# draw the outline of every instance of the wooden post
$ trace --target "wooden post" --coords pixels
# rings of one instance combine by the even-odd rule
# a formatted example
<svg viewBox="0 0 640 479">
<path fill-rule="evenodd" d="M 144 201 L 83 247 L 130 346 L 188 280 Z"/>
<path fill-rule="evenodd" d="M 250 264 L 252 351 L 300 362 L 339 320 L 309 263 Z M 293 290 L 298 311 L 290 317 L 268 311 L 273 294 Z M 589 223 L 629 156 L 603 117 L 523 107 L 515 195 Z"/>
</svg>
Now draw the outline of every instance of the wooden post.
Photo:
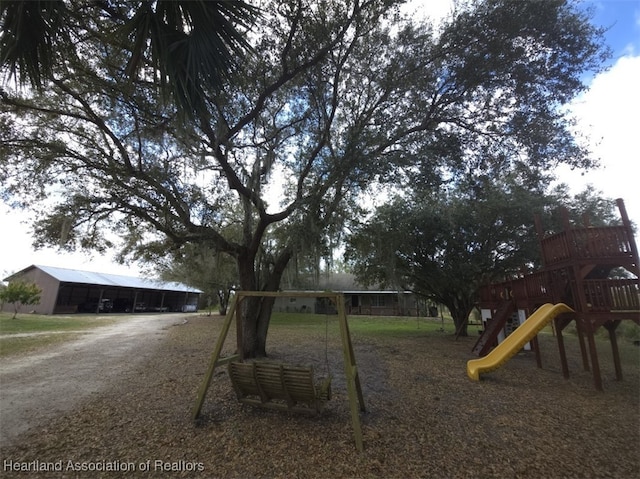
<svg viewBox="0 0 640 479">
<path fill-rule="evenodd" d="M 224 321 L 223 326 L 212 354 L 207 372 L 203 381 L 199 389 L 195 407 L 194 407 L 192 416 L 194 420 L 198 418 L 205 399 L 206 393 L 210 385 L 215 369 L 218 365 L 219 358 L 232 321 L 233 320 L 237 302 L 237 298 L 234 298 L 231 306 L 228 311 Z"/>
<path fill-rule="evenodd" d="M 621 381 L 623 378 L 619 352 L 617 341 L 616 332 L 617 327 L 621 324 L 621 320 L 608 321 L 605 326 L 609 333 L 609 337 L 611 345 L 615 371 L 617 380 Z"/>
<path fill-rule="evenodd" d="M 588 354 L 587 347 L 585 341 L 583 329 L 581 320 L 576 319 L 576 327 L 578 338 L 579 345 L 581 353 L 583 368 L 584 371 L 590 371 L 590 367 Z"/>
<path fill-rule="evenodd" d="M 236 337 L 237 354 L 244 360 L 244 353 L 243 332 L 242 309 L 242 305 L 241 303 L 243 298 L 238 294 L 236 294 L 237 300 L 235 303 L 236 312 L 235 310 Z"/>
<path fill-rule="evenodd" d="M 340 328 L 344 359 L 344 366 L 347 383 L 347 386 L 354 437 L 357 449 L 361 452 L 363 451 L 363 439 L 358 408 L 358 402 L 360 406 L 360 411 L 365 411 L 365 407 L 356 364 L 346 317 L 344 301 L 344 297 L 337 293 L 335 297 L 336 306 Z"/>
<path fill-rule="evenodd" d="M 622 199 L 617 199 L 616 201 L 621 217 L 623 224 L 628 232 L 631 250 L 634 259 L 635 269 L 634 273 L 635 273 L 637 277 L 640 277 L 640 260 L 638 248 L 633 235 L 633 229 L 623 201 Z"/>
<path fill-rule="evenodd" d="M 535 353 L 537 367 L 541 369 L 543 367 L 542 363 L 540 347 L 539 346 L 538 335 L 536 335 L 531 341 L 532 347 Z"/>
<path fill-rule="evenodd" d="M 603 391 L 602 381 L 599 364 L 595 339 L 594 331 L 592 327 L 588 327 L 587 336 L 589 347 L 591 359 L 591 363 L 593 371 L 593 376 L 594 384 L 595 388 L 599 391 Z"/>
<path fill-rule="evenodd" d="M 96 314 L 100 313 L 100 308 L 101 306 L 104 293 L 104 288 L 100 289 L 100 293 L 98 301 L 95 312 Z"/>
<path fill-rule="evenodd" d="M 562 331 L 568 323 L 562 324 L 561 319 L 557 318 L 553 321 L 555 321 L 556 336 L 560 357 L 562 371 L 564 379 L 569 379 L 569 371 L 568 364 L 565 347 Z"/>
</svg>

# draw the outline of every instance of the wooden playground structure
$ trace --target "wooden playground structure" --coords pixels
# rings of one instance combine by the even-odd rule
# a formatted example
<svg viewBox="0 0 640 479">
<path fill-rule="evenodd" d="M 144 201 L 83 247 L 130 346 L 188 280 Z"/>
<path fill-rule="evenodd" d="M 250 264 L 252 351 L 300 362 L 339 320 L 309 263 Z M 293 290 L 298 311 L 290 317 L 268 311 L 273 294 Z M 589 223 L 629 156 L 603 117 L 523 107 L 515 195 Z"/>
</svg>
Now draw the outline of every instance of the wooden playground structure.
<svg viewBox="0 0 640 479">
<path fill-rule="evenodd" d="M 366 411 L 346 314 L 344 297 L 341 293 L 329 292 L 316 293 L 308 292 L 292 292 L 238 291 L 226 315 L 221 332 L 217 340 L 206 375 L 199 389 L 197 400 L 193 412 L 193 420 L 198 419 L 215 370 L 219 366 L 227 365 L 230 379 L 238 400 L 243 404 L 277 410 L 314 414 L 321 412 L 324 405 L 331 397 L 331 375 L 320 382 L 316 382 L 312 367 L 286 364 L 265 360 L 243 360 L 242 321 L 242 301 L 248 297 L 290 297 L 323 298 L 334 303 L 337 313 L 342 345 L 345 375 L 355 443 L 359 452 L 363 451 L 363 439 L 359 414 Z M 222 350 L 234 317 L 236 324 L 237 349 L 235 354 L 221 358 Z"/>
<path fill-rule="evenodd" d="M 569 371 L 562 330 L 575 320 L 584 370 L 592 369 L 594 385 L 597 390 L 603 389 L 595 338 L 596 331 L 601 327 L 607 329 L 613 357 L 616 379 L 623 380 L 616 334 L 616 330 L 624 320 L 630 320 L 640 325 L 640 266 L 638 249 L 634 239 L 632 226 L 622 200 L 618 198 L 617 203 L 622 221 L 621 226 L 593 227 L 585 217 L 583 226 L 571 226 L 567 210 L 562 211 L 563 230 L 553 234 L 545 234 L 539 216 L 534 219 L 542 255 L 543 268 L 532 273 L 483 287 L 480 292 L 480 309 L 491 310 L 491 318 L 485 323 L 483 331 L 472 351 L 479 356 L 484 356 L 496 344 L 508 321 L 520 310 L 529 316 L 544 303 L 567 303 L 575 313 L 564 313 L 553 320 L 564 378 L 569 378 Z M 542 366 L 536 337 L 532 341 L 538 367 Z M 611 272 L 624 269 L 627 274 L 612 276 Z"/>
</svg>

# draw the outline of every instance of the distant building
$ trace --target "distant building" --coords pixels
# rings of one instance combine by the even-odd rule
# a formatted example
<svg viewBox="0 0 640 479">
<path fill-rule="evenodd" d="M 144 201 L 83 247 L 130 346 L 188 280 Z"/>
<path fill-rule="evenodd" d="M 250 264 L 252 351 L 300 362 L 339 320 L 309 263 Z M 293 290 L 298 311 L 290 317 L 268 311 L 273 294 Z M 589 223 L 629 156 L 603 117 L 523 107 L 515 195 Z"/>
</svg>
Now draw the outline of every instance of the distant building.
<svg viewBox="0 0 640 479">
<path fill-rule="evenodd" d="M 20 281 L 33 282 L 42 290 L 40 304 L 29 306 L 29 310 L 41 314 L 50 314 L 83 312 L 87 313 L 163 311 L 197 311 L 199 297 L 202 291 L 180 283 L 125 276 L 91 272 L 37 265 L 32 265 L 4 279 L 5 282 Z M 4 304 L 3 310 L 9 311 L 13 306 Z"/>
<path fill-rule="evenodd" d="M 332 291 L 342 293 L 345 299 L 345 308 L 347 315 L 394 316 L 423 316 L 428 314 L 424 307 L 420 308 L 420 302 L 412 292 L 386 289 L 376 285 L 370 288 L 359 285 L 354 275 L 346 273 L 333 273 L 327 276 L 321 276 L 315 286 L 295 288 L 299 291 Z M 276 300 L 273 310 L 281 312 L 299 312 L 320 313 L 333 312 L 333 306 L 323 299 L 293 297 L 289 298 L 283 297 Z"/>
</svg>

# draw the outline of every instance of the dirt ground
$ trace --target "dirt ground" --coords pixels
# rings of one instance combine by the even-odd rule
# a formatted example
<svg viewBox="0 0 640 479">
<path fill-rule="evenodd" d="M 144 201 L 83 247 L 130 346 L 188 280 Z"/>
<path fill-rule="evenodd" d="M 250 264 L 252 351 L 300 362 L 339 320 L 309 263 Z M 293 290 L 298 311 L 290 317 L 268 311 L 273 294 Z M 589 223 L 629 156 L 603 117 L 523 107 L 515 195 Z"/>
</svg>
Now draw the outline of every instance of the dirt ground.
<svg viewBox="0 0 640 479">
<path fill-rule="evenodd" d="M 77 477 L 300 478 L 640 478 L 640 348 L 631 351 L 623 365 L 624 381 L 615 381 L 607 342 L 599 351 L 605 392 L 595 391 L 590 373 L 583 371 L 576 342 L 567 337 L 572 377 L 566 381 L 562 376 L 554 337 L 540 337 L 544 368 L 537 369 L 531 353 L 519 353 L 506 366 L 475 383 L 466 378 L 465 368 L 475 337 L 455 339 L 451 334 L 427 332 L 423 329 L 408 337 L 352 336 L 367 410 L 362 416 L 365 452 L 360 455 L 355 449 L 338 337 L 330 337 L 325 348 L 324 336 L 270 332 L 269 349 L 274 359 L 313 364 L 320 375 L 328 371 L 333 375 L 333 397 L 321 416 L 311 417 L 254 409 L 238 404 L 223 368 L 215 374 L 199 420 L 195 425 L 191 413 L 222 319 L 192 316 L 185 322 L 176 318 L 152 327 L 130 342 L 136 346 L 103 355 L 103 341 L 95 341 L 79 358 L 77 346 L 67 346 L 67 352 L 40 364 L 59 361 L 46 378 L 35 375 L 40 366 L 22 370 L 24 383 L 40 389 L 13 391 L 14 384 L 4 380 L 20 368 L 2 372 L 2 430 L 5 426 L 5 391 L 12 391 L 12 403 L 18 403 L 21 396 L 39 395 L 52 388 L 52 395 L 39 406 L 50 413 L 24 406 L 20 421 L 29 425 L 6 438 L 1 451 L 2 477 L 72 478 Z M 60 389 L 68 373 L 84 367 L 93 381 L 81 386 L 75 381 Z M 76 398 L 61 410 L 51 397 Z M 101 356 L 98 364 L 84 364 L 89 351 Z"/>
<path fill-rule="evenodd" d="M 54 346 L 35 354 L 23 354 L 3 359 L 0 366 L 0 448 L 9 444 L 18 436 L 33 427 L 37 430 L 41 423 L 62 413 L 70 411 L 79 402 L 102 391 L 110 381 L 116 380 L 131 370 L 147 355 L 151 354 L 158 340 L 164 338 L 167 327 L 184 322 L 184 313 L 172 315 L 121 317 L 116 324 L 85 331 L 59 333 L 80 337 L 75 340 Z"/>
</svg>

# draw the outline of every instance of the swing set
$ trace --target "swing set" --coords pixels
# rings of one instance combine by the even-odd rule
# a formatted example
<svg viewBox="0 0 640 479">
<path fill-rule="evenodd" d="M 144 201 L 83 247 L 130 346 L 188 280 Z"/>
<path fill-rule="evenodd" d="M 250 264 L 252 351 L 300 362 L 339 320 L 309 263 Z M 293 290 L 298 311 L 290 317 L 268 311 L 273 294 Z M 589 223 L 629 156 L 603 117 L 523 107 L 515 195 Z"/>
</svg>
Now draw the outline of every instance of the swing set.
<svg viewBox="0 0 640 479">
<path fill-rule="evenodd" d="M 343 353 L 345 374 L 355 443 L 358 451 L 363 452 L 363 440 L 359 412 L 366 411 L 347 320 L 343 294 L 333 292 L 287 292 L 239 291 L 235 295 L 231 306 L 225 318 L 222 329 L 211 357 L 206 375 L 199 389 L 196 404 L 193 411 L 193 419 L 196 420 L 199 416 L 216 367 L 227 365 L 229 377 L 237 397 L 241 403 L 269 409 L 315 414 L 321 412 L 326 402 L 331 399 L 331 376 L 329 372 L 323 381 L 316 381 L 312 366 L 306 367 L 261 360 L 244 361 L 242 347 L 242 301 L 248 297 L 268 297 L 325 298 L 335 303 L 340 330 Z M 221 358 L 222 349 L 234 317 L 236 323 L 237 353 L 227 357 Z"/>
</svg>

